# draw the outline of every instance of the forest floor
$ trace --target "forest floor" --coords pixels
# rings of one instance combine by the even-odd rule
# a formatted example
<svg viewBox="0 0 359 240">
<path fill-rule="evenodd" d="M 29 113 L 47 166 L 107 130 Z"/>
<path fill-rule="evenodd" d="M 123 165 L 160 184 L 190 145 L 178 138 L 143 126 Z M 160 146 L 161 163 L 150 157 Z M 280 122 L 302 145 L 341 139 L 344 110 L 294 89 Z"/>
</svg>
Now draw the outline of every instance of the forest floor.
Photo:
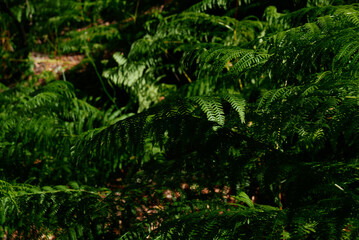
<svg viewBox="0 0 359 240">
<path fill-rule="evenodd" d="M 31 55 L 31 59 L 33 59 L 34 65 L 33 70 L 34 74 L 38 75 L 44 72 L 45 71 L 51 72 L 56 76 L 57 80 L 65 71 L 70 69 L 78 64 L 84 59 L 84 55 L 80 54 L 64 55 L 52 57 L 50 55 L 42 53 L 36 52 L 32 52 Z"/>
</svg>

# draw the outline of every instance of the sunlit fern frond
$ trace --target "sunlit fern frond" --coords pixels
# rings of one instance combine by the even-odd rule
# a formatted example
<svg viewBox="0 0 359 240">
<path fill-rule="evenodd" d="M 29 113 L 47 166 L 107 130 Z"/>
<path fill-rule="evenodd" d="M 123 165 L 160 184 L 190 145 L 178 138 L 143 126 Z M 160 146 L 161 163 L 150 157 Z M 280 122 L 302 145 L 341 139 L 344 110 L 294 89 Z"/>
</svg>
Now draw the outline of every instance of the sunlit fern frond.
<svg viewBox="0 0 359 240">
<path fill-rule="evenodd" d="M 357 52 L 355 47 L 351 44 L 356 41 L 356 30 L 358 26 L 357 20 L 358 12 L 355 7 L 338 7 L 333 9 L 332 15 L 327 15 L 317 18 L 311 22 L 298 27 L 288 29 L 287 31 L 272 34 L 259 40 L 259 47 L 268 49 L 269 58 L 263 69 L 271 69 L 268 75 L 270 79 L 276 79 L 275 81 L 280 84 L 296 84 L 310 80 L 306 77 L 319 72 L 337 69 L 336 72 L 341 73 L 344 71 L 355 71 L 357 62 L 356 58 Z M 282 74 L 286 71 L 286 75 Z"/>
<path fill-rule="evenodd" d="M 225 46 L 218 44 L 199 44 L 191 51 L 189 51 L 185 57 L 184 62 L 188 62 L 189 65 L 198 64 L 198 67 L 203 71 L 208 71 L 207 67 L 211 66 L 210 74 L 218 75 L 226 69 L 229 71 L 235 71 L 237 75 L 240 75 L 242 72 L 247 71 L 251 68 L 259 64 L 266 62 L 270 55 L 263 51 L 258 51 L 251 49 L 245 49 L 238 47 L 229 46 Z M 201 72 L 199 72 L 198 76 L 201 76 Z"/>
<path fill-rule="evenodd" d="M 134 63 L 130 62 L 123 56 L 119 53 L 115 53 L 113 57 L 117 61 L 118 66 L 114 68 L 106 70 L 103 74 L 104 77 L 108 79 L 114 84 L 126 90 L 131 96 L 131 98 L 138 98 L 133 102 L 138 102 L 139 106 L 138 111 L 139 112 L 149 108 L 153 104 L 158 102 L 161 95 L 161 86 L 157 83 L 161 78 L 157 79 L 154 75 L 154 70 L 151 66 L 147 68 L 146 63 Z M 160 61 L 156 61 L 154 60 L 152 64 L 160 64 Z"/>
</svg>

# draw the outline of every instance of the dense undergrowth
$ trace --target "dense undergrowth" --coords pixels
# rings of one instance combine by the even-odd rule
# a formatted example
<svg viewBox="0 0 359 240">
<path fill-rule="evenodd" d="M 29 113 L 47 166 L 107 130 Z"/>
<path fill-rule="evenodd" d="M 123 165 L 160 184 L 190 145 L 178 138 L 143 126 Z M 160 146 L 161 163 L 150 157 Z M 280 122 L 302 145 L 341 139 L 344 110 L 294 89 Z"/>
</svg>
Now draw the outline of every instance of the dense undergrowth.
<svg viewBox="0 0 359 240">
<path fill-rule="evenodd" d="M 358 86 L 359 48 L 359 5 L 354 1 L 325 0 L 307 1 L 215 1 L 121 1 L 117 0 L 75 1 L 0 1 L 1 58 L 0 70 L 0 235 L 5 239 L 303 239 L 359 239 L 359 90 Z M 33 74 L 29 52 L 42 52 L 54 57 L 69 54 L 84 54 L 84 59 L 80 65 L 55 77 L 51 73 Z"/>
</svg>

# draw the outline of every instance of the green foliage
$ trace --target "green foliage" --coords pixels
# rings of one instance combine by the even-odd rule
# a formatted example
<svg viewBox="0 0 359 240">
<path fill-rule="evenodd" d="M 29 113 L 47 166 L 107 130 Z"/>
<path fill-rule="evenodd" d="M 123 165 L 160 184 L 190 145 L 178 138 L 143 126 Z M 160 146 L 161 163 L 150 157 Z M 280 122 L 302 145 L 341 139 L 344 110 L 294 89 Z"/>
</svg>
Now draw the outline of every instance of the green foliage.
<svg viewBox="0 0 359 240">
<path fill-rule="evenodd" d="M 36 181 L 49 181 L 51 178 L 55 182 L 71 174 L 71 169 L 69 169 L 68 160 L 70 156 L 70 148 L 77 135 L 85 131 L 103 124 L 103 119 L 104 114 L 84 101 L 76 98 L 72 84 L 62 81 L 55 81 L 37 90 L 33 90 L 29 88 L 14 88 L 3 91 L 0 98 L 1 106 L 0 120 L 2 127 L 0 132 L 1 136 L 0 154 L 1 158 L 2 177 L 10 178 L 21 177 L 24 181 L 29 178 L 36 178 Z M 57 175 L 53 177 L 53 171 L 57 171 Z M 63 159 L 60 163 L 58 159 Z"/>
<path fill-rule="evenodd" d="M 25 184 L 11 184 L 4 181 L 0 181 L 1 201 L 0 205 L 1 213 L 0 233 L 2 237 L 7 237 L 15 239 L 37 239 L 42 237 L 59 236 L 63 239 L 94 239 L 107 234 L 109 225 L 108 221 L 114 213 L 110 211 L 111 207 L 107 201 L 107 194 L 105 188 L 101 193 L 93 190 L 84 188 L 73 182 L 68 186 L 60 185 L 51 187 L 45 186 L 41 188 Z"/>
<path fill-rule="evenodd" d="M 359 13 L 358 4 L 346 4 L 342 1 L 306 1 L 306 7 L 299 1 L 290 1 L 292 11 L 280 11 L 284 5 L 266 6 L 264 1 L 207 1 L 198 1 L 191 6 L 172 1 L 150 11 L 140 9 L 139 4 L 124 1 L 72 2 L 69 14 L 81 16 L 79 23 L 92 23 L 87 32 L 112 41 L 131 40 L 131 46 L 113 54 L 113 58 L 104 65 L 105 71 L 97 73 L 102 82 L 129 95 L 129 100 L 119 109 L 114 105 L 105 110 L 94 107 L 81 98 L 71 82 L 55 81 L 40 87 L 0 87 L 0 159 L 0 231 L 3 236 L 35 239 L 42 234 L 72 239 L 118 238 L 123 239 L 357 239 L 359 232 L 359 179 L 358 168 L 359 124 L 358 39 Z M 127 28 L 135 27 L 138 22 L 145 22 L 141 31 L 135 36 L 118 35 L 117 25 L 99 26 L 94 23 L 107 12 L 121 13 L 120 8 L 106 9 L 107 4 L 115 3 L 133 10 L 133 14 L 119 16 L 118 22 L 131 17 L 133 21 Z M 73 36 L 73 50 L 95 49 L 82 33 L 77 39 L 75 31 L 65 33 Z M 263 19 L 238 15 L 239 7 L 266 8 Z M 51 15 L 54 25 L 63 30 L 67 19 L 58 19 L 51 4 L 44 2 L 43 15 Z M 107 185 L 111 190 L 100 188 Z"/>
</svg>

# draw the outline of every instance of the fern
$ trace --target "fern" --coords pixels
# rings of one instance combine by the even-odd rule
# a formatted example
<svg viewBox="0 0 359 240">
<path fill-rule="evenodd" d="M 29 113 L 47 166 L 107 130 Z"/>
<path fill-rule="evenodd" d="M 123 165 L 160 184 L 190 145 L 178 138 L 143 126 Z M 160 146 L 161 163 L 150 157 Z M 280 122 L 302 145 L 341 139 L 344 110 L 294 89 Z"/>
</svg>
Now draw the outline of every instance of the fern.
<svg viewBox="0 0 359 240">
<path fill-rule="evenodd" d="M 61 178 L 65 178 L 71 174 L 68 168 L 70 152 L 69 148 L 77 135 L 96 126 L 103 124 L 101 119 L 102 115 L 98 110 L 84 101 L 76 98 L 73 87 L 70 83 L 58 81 L 48 85 L 38 90 L 29 93 L 11 89 L 3 92 L 2 105 L 0 117 L 0 121 L 3 127 L 0 132 L 1 138 L 1 149 L 0 153 L 2 160 L 1 167 L 6 168 L 11 167 L 14 171 L 1 172 L 1 175 L 9 177 L 20 172 L 25 175 L 33 177 L 43 176 L 40 179 L 50 178 L 53 167 L 61 165 L 56 159 L 65 159 L 58 171 L 63 173 Z M 39 152 L 32 150 L 41 149 Z"/>
<path fill-rule="evenodd" d="M 126 120 L 99 132 L 84 142 L 91 144 L 85 149 L 95 149 L 94 153 L 101 155 L 106 153 L 97 151 L 105 148 L 107 153 L 128 150 L 128 154 L 137 153 L 137 162 L 124 160 L 123 164 L 138 164 L 149 171 L 143 154 L 145 142 L 150 141 L 158 142 L 164 156 L 173 150 L 174 144 L 180 143 L 185 147 L 176 146 L 184 158 L 181 162 L 184 173 L 189 172 L 193 166 L 186 159 L 190 160 L 209 158 L 206 163 L 215 162 L 216 169 L 226 169 L 226 164 L 237 169 L 255 171 L 258 175 L 255 180 L 249 180 L 250 184 L 256 181 L 264 193 L 273 195 L 274 201 L 277 205 L 282 204 L 277 196 L 279 182 L 284 182 L 283 187 L 293 203 L 288 203 L 286 211 L 271 211 L 268 206 L 263 209 L 251 208 L 222 215 L 217 212 L 207 215 L 202 212 L 186 215 L 179 211 L 180 217 L 173 220 L 167 219 L 158 230 L 159 234 L 162 238 L 212 239 L 217 238 L 236 239 L 254 232 L 253 239 L 265 236 L 279 237 L 307 238 L 314 235 L 318 237 L 328 236 L 327 230 L 333 223 L 337 229 L 342 229 L 353 220 L 348 213 L 326 222 L 322 211 L 314 211 L 318 205 L 312 205 L 315 198 L 330 202 L 331 196 L 338 196 L 342 201 L 354 193 L 339 197 L 338 192 L 329 181 L 318 178 L 319 171 L 312 167 L 310 159 L 323 159 L 322 154 L 329 157 L 329 162 L 343 161 L 342 153 L 332 150 L 330 155 L 324 152 L 330 141 L 335 149 L 341 148 L 332 141 L 339 138 L 339 132 L 347 128 L 350 133 L 346 141 L 346 149 L 350 149 L 356 140 L 353 134 L 357 133 L 357 120 L 346 126 L 350 119 L 358 119 L 356 103 L 350 99 L 357 97 L 357 83 L 347 65 L 333 65 L 333 55 L 339 54 L 335 61 L 340 61 L 345 54 L 349 60 L 357 52 L 342 43 L 344 38 L 355 33 L 348 29 L 356 27 L 355 18 L 345 18 L 342 10 L 334 11 L 330 21 L 323 17 L 302 26 L 291 28 L 287 31 L 273 34 L 253 42 L 254 50 L 237 46 L 226 47 L 220 44 L 199 43 L 189 50 L 183 61 L 189 67 L 197 64 L 198 71 L 193 74 L 200 79 L 186 87 L 209 86 L 212 92 L 222 90 L 221 80 L 231 77 L 237 81 L 239 77 L 247 89 L 260 86 L 268 89 L 261 99 L 244 107 L 245 100 L 226 93 L 223 97 L 239 115 L 228 114 L 227 106 L 216 96 L 203 95 L 191 98 L 205 114 L 208 121 L 218 124 L 219 128 L 209 128 L 200 134 L 206 145 L 207 153 L 196 144 L 196 149 L 184 151 L 188 143 L 192 144 L 198 138 L 189 141 L 185 132 L 193 129 L 185 124 L 195 124 L 188 119 L 198 116 L 197 106 L 186 102 L 160 105 L 132 118 L 137 120 Z M 242 155 L 230 153 L 228 146 L 219 144 L 211 145 L 213 139 L 221 139 L 222 133 Z M 301 201 L 309 203 L 313 212 L 310 218 L 294 214 L 301 209 Z M 220 159 L 245 159 L 243 165 L 232 162 L 221 165 Z M 121 144 L 110 141 L 114 132 L 119 132 L 122 137 Z M 294 197 L 300 192 L 312 193 L 310 198 L 300 197 L 297 202 Z M 337 21 L 344 22 L 347 29 L 337 26 Z M 167 121 L 178 124 L 176 129 L 170 127 Z M 131 125 L 140 123 L 140 128 L 131 130 Z M 338 237 L 355 235 L 336 232 Z M 335 212 L 345 205 L 340 205 L 329 210 Z M 246 184 L 245 180 L 241 179 L 232 184 Z M 345 161 L 355 161 L 357 154 L 355 154 Z M 349 207 L 352 212 L 357 203 L 351 202 Z M 313 185 L 301 183 L 306 177 Z M 227 174 L 234 180 L 234 169 Z M 178 117 L 186 118 L 187 123 L 178 121 Z M 106 148 L 103 144 L 117 146 L 113 149 Z M 132 144 L 137 146 L 134 151 L 127 148 Z M 189 109 L 177 113 L 171 109 Z M 240 124 L 244 122 L 244 111 L 248 125 Z M 321 195 L 323 189 L 328 189 L 327 194 Z M 203 173 L 216 176 L 208 170 Z M 135 133 L 141 140 L 131 137 Z M 260 159 L 258 166 L 253 159 Z M 333 47 L 343 44 L 344 48 Z M 81 155 L 76 149 L 74 155 Z M 250 177 L 243 172 L 243 178 Z M 351 49 L 351 53 L 346 53 L 346 49 Z M 85 146 L 82 141 L 77 146 Z M 298 172 L 308 172 L 301 176 Z M 272 222 L 268 219 L 279 219 Z M 157 230 L 151 233 L 156 236 Z M 291 230 L 285 231 L 289 225 Z M 148 133 L 154 134 L 154 139 Z"/>
<path fill-rule="evenodd" d="M 225 95 L 226 102 L 227 100 L 236 111 L 239 115 L 242 123 L 246 122 L 245 121 L 245 100 L 242 98 L 240 96 L 231 94 L 232 95 Z"/>
<path fill-rule="evenodd" d="M 80 187 L 75 183 L 70 183 L 71 187 L 61 185 L 52 187 L 46 186 L 41 188 L 24 184 L 11 184 L 5 181 L 1 181 L 1 225 L 1 230 L 0 234 L 4 237 L 20 238 L 25 237 L 29 239 L 33 239 L 38 238 L 44 235 L 48 237 L 60 235 L 65 239 L 93 239 L 101 235 L 106 233 L 105 223 L 109 213 L 108 203 L 106 203 L 106 197 L 101 197 L 99 192 Z M 91 218 L 87 218 L 86 215 L 91 215 Z M 27 216 L 25 220 L 22 216 Z"/>
<path fill-rule="evenodd" d="M 224 113 L 220 103 L 216 101 L 216 99 L 211 98 L 199 97 L 194 99 L 196 100 L 194 101 L 198 102 L 202 110 L 206 113 L 207 117 L 208 120 L 211 121 L 217 122 L 219 125 L 223 125 L 224 123 Z"/>
<path fill-rule="evenodd" d="M 190 7 L 187 11 L 198 12 L 203 12 L 209 9 L 212 9 L 216 7 L 221 8 L 226 8 L 227 4 L 227 2 L 226 0 L 218 1 L 208 0 L 204 0 L 206 1 L 202 1 Z"/>
<path fill-rule="evenodd" d="M 256 18 L 234 19 L 232 10 L 216 9 L 226 4 L 265 9 L 265 3 L 248 1 L 202 1 L 190 8 L 185 4 L 170 3 L 153 14 L 143 13 L 142 19 L 137 18 L 139 6 L 130 22 L 120 24 L 137 28 L 138 22 L 153 17 L 146 25 L 145 30 L 127 39 L 135 40 L 131 46 L 115 54 L 103 73 L 109 84 L 125 91 L 132 98 L 117 111 L 113 105 L 105 112 L 79 99 L 71 83 L 59 80 L 37 89 L 23 88 L 3 88 L 0 97 L 0 153 L 1 161 L 0 184 L 1 200 L 0 223 L 3 236 L 35 238 L 41 234 L 80 239 L 102 238 L 139 239 L 143 238 L 166 239 L 330 239 L 356 239 L 359 231 L 358 212 L 358 134 L 359 128 L 357 54 L 358 5 L 332 5 L 327 1 L 307 1 L 307 8 L 279 13 L 275 7 L 267 8 L 263 22 Z M 112 33 L 99 36 L 117 40 L 117 31 L 111 28 L 95 28 L 88 30 L 92 34 L 107 29 Z M 171 6 L 185 6 L 186 11 L 178 13 Z M 19 175 L 18 182 L 29 182 L 34 185 L 18 184 L 6 179 L 15 179 Z M 95 187 L 79 187 L 75 183 L 91 185 Z M 99 188 L 104 185 L 111 186 L 111 191 Z M 96 12 L 100 9 L 85 1 Z M 298 2 L 293 2 L 290 8 L 295 9 Z M 218 16 L 221 11 L 226 11 L 226 16 Z"/>
<path fill-rule="evenodd" d="M 193 97 L 186 100 L 179 100 L 173 103 L 161 104 L 156 108 L 144 112 L 139 115 L 134 116 L 118 122 L 104 129 L 87 132 L 76 145 L 74 156 L 78 157 L 82 155 L 84 150 L 93 149 L 94 154 L 102 154 L 107 151 L 109 155 L 119 152 L 119 149 L 129 150 L 131 154 L 142 153 L 146 138 L 151 137 L 149 134 L 154 134 L 154 140 L 159 141 L 163 146 L 163 141 L 162 137 L 166 130 L 175 135 L 180 134 L 181 129 L 167 129 L 168 126 L 166 118 L 175 120 L 179 117 L 185 117 L 196 116 L 198 111 L 196 109 L 197 104 L 206 115 L 208 120 L 216 123 L 220 126 L 224 124 L 225 120 L 221 98 L 216 99 L 203 97 Z M 245 102 L 237 96 L 231 95 L 226 95 L 225 98 L 244 120 L 245 108 L 244 110 Z M 188 128 L 190 123 L 182 122 L 183 127 Z M 162 121 L 162 124 L 152 125 Z M 129 142 L 131 149 L 127 148 Z"/>
</svg>

